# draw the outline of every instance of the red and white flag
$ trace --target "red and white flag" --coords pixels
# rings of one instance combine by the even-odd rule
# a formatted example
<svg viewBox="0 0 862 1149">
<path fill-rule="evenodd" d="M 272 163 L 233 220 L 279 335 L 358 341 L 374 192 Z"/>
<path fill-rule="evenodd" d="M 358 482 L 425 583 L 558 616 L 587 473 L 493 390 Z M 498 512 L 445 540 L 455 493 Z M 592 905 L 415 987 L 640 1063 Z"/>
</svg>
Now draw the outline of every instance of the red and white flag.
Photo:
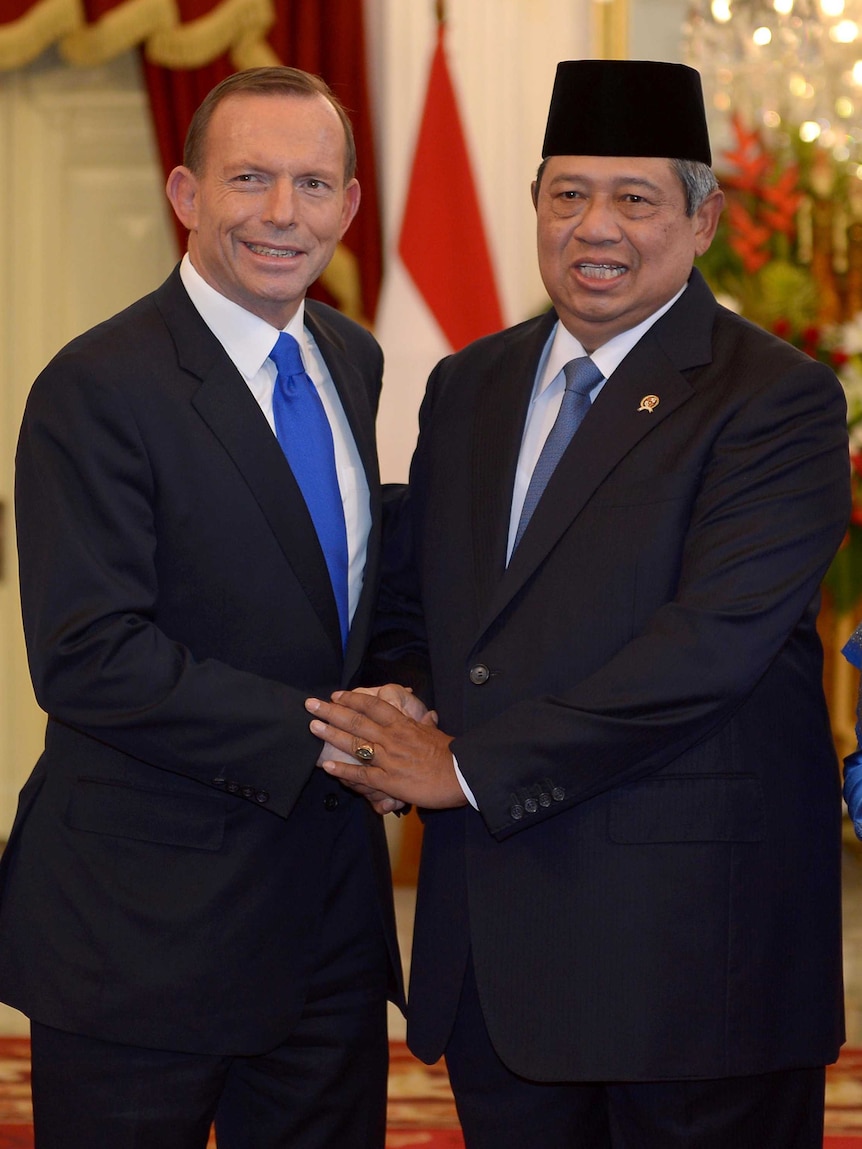
<svg viewBox="0 0 862 1149">
<path fill-rule="evenodd" d="M 443 20 L 439 21 L 436 41 L 405 201 L 396 252 L 390 252 L 377 328 L 386 356 L 386 381 L 378 426 L 383 480 L 404 480 L 415 435 L 415 417 L 428 373 L 440 357 L 505 326 L 470 157 L 445 53 Z"/>
<path fill-rule="evenodd" d="M 432 61 L 425 104 L 409 183 L 398 249 L 402 261 L 454 351 L 504 325 L 472 168 L 445 54 L 443 21 L 438 24 L 437 43 Z"/>
</svg>

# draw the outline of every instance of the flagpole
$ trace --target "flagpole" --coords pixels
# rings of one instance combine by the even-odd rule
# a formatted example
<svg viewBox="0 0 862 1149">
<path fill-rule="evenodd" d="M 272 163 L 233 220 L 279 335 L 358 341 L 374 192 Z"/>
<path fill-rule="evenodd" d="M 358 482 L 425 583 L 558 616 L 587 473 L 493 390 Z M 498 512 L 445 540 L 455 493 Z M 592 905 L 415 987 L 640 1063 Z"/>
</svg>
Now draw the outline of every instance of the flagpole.
<svg viewBox="0 0 862 1149">
<path fill-rule="evenodd" d="M 445 4 L 445 0 L 435 0 L 435 7 L 436 17 L 438 25 L 444 25 L 446 21 Z"/>
</svg>

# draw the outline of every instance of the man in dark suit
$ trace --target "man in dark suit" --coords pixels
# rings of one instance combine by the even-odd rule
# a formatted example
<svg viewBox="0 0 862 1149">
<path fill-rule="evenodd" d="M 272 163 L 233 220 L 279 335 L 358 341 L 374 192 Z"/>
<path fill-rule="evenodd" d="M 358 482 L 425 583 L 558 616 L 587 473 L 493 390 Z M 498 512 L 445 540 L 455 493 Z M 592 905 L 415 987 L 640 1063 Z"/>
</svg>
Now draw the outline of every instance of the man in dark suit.
<svg viewBox="0 0 862 1149">
<path fill-rule="evenodd" d="M 321 745 L 309 732 L 303 699 L 353 681 L 363 660 L 378 580 L 380 501 L 374 432 L 383 358 L 372 336 L 336 312 L 304 298 L 354 216 L 360 197 L 350 123 L 322 80 L 290 68 L 238 72 L 208 95 L 191 125 L 183 164 L 168 178 L 167 195 L 190 235 L 188 255 L 160 289 L 66 346 L 35 382 L 24 417 L 17 459 L 17 505 L 24 622 L 35 690 L 49 717 L 45 751 L 25 787 L 3 866 L 0 920 L 0 997 L 31 1016 L 36 1140 L 41 1149 L 203 1149 L 214 1118 L 220 1148 L 383 1149 L 387 1060 L 386 997 L 402 998 L 383 823 L 369 805 L 315 768 Z M 297 434 L 321 468 L 308 486 L 307 460 L 296 462 Z M 325 522 L 314 496 L 325 489 L 330 501 Z"/>
<path fill-rule="evenodd" d="M 316 733 L 364 755 L 367 765 L 325 765 L 386 809 L 386 794 L 427 808 L 412 964 L 408 1041 L 429 1062 L 445 1053 L 469 1149 L 814 1149 L 822 1144 L 824 1068 L 842 1042 L 839 780 L 821 682 L 822 652 L 815 628 L 819 583 L 842 539 L 849 508 L 847 441 L 843 392 L 831 371 L 718 305 L 693 264 L 714 236 L 724 198 L 714 179 L 698 74 L 674 63 L 578 61 L 559 65 L 535 198 L 540 268 L 555 311 L 474 344 L 438 365 L 429 382 L 411 477 L 410 521 L 440 729 L 414 722 L 381 700 L 348 693 L 308 701 Z"/>
</svg>

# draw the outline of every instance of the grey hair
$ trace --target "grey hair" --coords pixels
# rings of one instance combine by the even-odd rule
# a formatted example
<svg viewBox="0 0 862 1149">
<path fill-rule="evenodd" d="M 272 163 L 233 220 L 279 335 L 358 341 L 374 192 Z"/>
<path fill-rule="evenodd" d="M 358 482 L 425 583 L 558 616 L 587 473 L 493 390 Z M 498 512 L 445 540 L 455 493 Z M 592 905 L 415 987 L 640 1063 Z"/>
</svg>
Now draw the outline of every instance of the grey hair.
<svg viewBox="0 0 862 1149">
<path fill-rule="evenodd" d="M 690 218 L 703 203 L 719 186 L 718 181 L 711 167 L 702 162 L 675 158 L 669 161 L 682 182 L 686 198 L 686 213 Z"/>
</svg>

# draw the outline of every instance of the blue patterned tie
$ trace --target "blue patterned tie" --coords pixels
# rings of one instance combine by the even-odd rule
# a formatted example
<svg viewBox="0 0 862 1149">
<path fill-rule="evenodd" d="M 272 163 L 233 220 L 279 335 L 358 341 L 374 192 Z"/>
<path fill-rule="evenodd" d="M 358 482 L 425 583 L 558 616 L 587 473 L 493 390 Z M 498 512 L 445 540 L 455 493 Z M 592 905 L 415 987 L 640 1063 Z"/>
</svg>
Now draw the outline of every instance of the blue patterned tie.
<svg viewBox="0 0 862 1149">
<path fill-rule="evenodd" d="M 551 476 L 573 436 L 590 407 L 590 392 L 603 377 L 601 372 L 589 357 L 582 357 L 569 361 L 563 368 L 566 380 L 565 390 L 558 415 L 548 435 L 531 477 L 517 529 L 513 550 L 517 547 Z"/>
<path fill-rule="evenodd" d="M 337 605 L 343 645 L 346 644 L 348 629 L 348 549 L 344 514 L 337 476 L 332 433 L 323 405 L 313 382 L 305 371 L 297 341 L 289 333 L 281 332 L 270 355 L 278 370 L 273 395 L 273 414 L 278 440 L 307 504 L 327 565 Z"/>
</svg>

